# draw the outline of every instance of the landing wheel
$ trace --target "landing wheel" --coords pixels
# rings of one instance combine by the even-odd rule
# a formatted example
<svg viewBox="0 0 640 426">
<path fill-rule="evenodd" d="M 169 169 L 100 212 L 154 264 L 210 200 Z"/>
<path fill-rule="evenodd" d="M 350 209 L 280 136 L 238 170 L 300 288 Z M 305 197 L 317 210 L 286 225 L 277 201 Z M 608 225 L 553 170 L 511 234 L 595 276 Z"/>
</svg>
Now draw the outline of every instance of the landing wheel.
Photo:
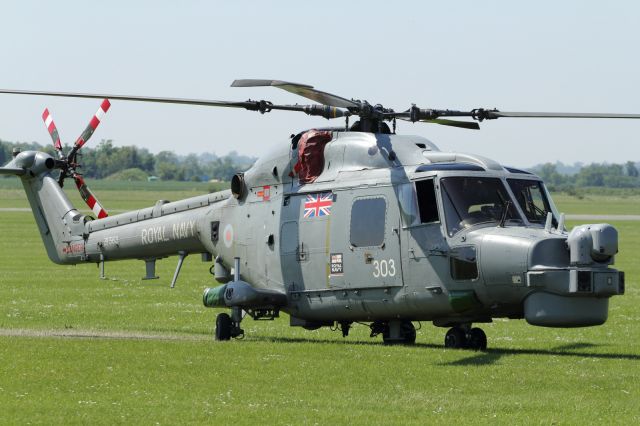
<svg viewBox="0 0 640 426">
<path fill-rule="evenodd" d="M 415 327 L 411 321 L 403 321 L 401 328 L 401 332 L 403 336 L 403 344 L 414 344 L 416 340 L 416 331 Z"/>
<path fill-rule="evenodd" d="M 468 347 L 473 350 L 486 351 L 487 347 L 487 338 L 485 333 L 482 329 L 478 328 L 472 328 L 469 333 L 468 338 Z"/>
<path fill-rule="evenodd" d="M 220 341 L 226 341 L 230 340 L 232 333 L 232 321 L 230 317 L 227 313 L 221 313 L 217 315 L 216 321 L 215 336 L 215 340 Z"/>
<path fill-rule="evenodd" d="M 458 327 L 454 327 L 449 329 L 445 337 L 445 348 L 460 349 L 467 347 L 467 339 L 466 334 L 462 328 Z"/>
<path fill-rule="evenodd" d="M 384 327 L 383 334 L 383 344 L 403 344 L 410 345 L 415 343 L 416 337 L 416 331 L 412 322 L 406 320 L 399 323 L 392 324 L 388 324 Z"/>
</svg>

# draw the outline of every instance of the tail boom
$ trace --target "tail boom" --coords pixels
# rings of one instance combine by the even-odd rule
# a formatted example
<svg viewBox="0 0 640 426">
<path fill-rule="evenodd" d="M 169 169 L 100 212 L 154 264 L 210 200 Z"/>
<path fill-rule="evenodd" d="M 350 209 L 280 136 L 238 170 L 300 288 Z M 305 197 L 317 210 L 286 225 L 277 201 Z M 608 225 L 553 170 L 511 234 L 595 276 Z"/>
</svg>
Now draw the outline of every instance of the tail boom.
<svg viewBox="0 0 640 426">
<path fill-rule="evenodd" d="M 72 204 L 52 174 L 56 163 L 50 155 L 42 152 L 27 151 L 19 154 L 1 170 L 3 174 L 12 174 L 20 176 L 49 258 L 57 264 L 72 264 L 127 259 L 152 259 L 181 254 L 208 252 L 212 237 L 211 222 L 221 214 L 219 208 L 231 197 L 230 191 L 208 194 L 172 203 L 158 202 L 156 206 L 107 217 L 94 210 L 100 219 L 94 220 L 78 211 Z"/>
</svg>

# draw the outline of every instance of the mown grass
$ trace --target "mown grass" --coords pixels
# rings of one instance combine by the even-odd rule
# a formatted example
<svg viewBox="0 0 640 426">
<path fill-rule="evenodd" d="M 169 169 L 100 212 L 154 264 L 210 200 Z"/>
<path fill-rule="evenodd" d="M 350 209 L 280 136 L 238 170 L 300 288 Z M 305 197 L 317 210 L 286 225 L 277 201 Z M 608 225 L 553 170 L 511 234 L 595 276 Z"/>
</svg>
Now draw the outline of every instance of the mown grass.
<svg viewBox="0 0 640 426">
<path fill-rule="evenodd" d="M 423 323 L 415 347 L 388 347 L 368 337 L 368 328 L 356 325 L 348 339 L 326 329 L 311 332 L 289 327 L 287 315 L 273 322 L 242 322 L 248 337 L 241 341 L 215 343 L 211 337 L 216 311 L 201 306 L 202 289 L 213 284 L 208 264 L 189 256 L 175 290 L 168 288 L 176 259 L 162 260 L 158 265 L 159 281 L 141 281 L 144 270 L 142 261 L 107 263 L 108 280 L 99 280 L 96 265 L 56 266 L 48 261 L 30 213 L 0 211 L 0 332 L 0 398 L 0 423 L 112 423 L 363 424 L 488 423 L 511 424 L 637 423 L 640 419 L 640 324 L 638 279 L 640 271 L 636 256 L 640 249 L 640 222 L 614 222 L 620 233 L 620 253 L 616 265 L 627 272 L 627 295 L 610 299 L 610 318 L 604 326 L 580 329 L 547 329 L 528 326 L 524 321 L 498 320 L 483 327 L 489 338 L 489 350 L 484 353 L 448 350 L 441 347 L 445 330 Z M 17 337 L 15 334 L 45 334 L 118 335 L 122 337 Z M 114 200 L 114 209 L 145 200 Z"/>
<path fill-rule="evenodd" d="M 564 193 L 556 193 L 551 195 L 557 208 L 562 212 L 566 214 L 625 215 L 640 215 L 640 195 L 626 195 L 610 194 L 604 188 L 600 194 L 593 194 L 591 193 L 577 196 Z"/>
</svg>

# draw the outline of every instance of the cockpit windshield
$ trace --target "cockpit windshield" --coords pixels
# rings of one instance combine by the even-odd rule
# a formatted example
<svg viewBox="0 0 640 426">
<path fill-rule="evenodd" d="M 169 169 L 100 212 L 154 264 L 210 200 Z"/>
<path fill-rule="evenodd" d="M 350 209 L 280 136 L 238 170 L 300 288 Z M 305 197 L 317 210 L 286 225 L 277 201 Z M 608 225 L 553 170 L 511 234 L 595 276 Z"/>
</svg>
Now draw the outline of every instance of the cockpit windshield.
<svg viewBox="0 0 640 426">
<path fill-rule="evenodd" d="M 552 211 L 548 200 L 542 187 L 542 183 L 536 180 L 516 179 L 507 179 L 508 183 L 521 209 L 529 222 L 537 224 L 544 224 L 548 213 Z"/>
<path fill-rule="evenodd" d="M 445 177 L 440 180 L 443 191 L 442 196 L 448 234 L 452 236 L 461 230 L 482 223 L 506 224 L 513 221 L 522 222 L 522 219 L 514 205 L 512 200 L 501 179 L 485 177 L 456 177 Z"/>
</svg>

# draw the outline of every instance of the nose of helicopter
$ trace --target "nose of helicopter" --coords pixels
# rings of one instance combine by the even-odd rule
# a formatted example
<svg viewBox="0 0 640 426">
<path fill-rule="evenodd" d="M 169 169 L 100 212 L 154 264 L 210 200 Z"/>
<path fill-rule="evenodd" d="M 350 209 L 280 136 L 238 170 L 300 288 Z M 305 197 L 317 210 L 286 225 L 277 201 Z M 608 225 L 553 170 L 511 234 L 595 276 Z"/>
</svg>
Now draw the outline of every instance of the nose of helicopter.
<svg viewBox="0 0 640 426">
<path fill-rule="evenodd" d="M 468 242 L 474 241 L 477 248 L 477 267 L 489 298 L 520 305 L 524 316 L 530 324 L 551 327 L 575 327 L 597 325 L 605 322 L 608 314 L 608 297 L 624 293 L 624 273 L 608 267 L 613 261 L 613 257 L 607 258 L 591 257 L 589 262 L 578 263 L 571 261 L 573 251 L 591 250 L 590 239 L 588 250 L 582 244 L 567 244 L 567 234 L 552 233 L 536 228 L 495 228 L 477 229 L 473 238 L 466 238 Z M 605 225 L 587 225 L 598 230 Z"/>
<path fill-rule="evenodd" d="M 546 233 L 542 230 L 527 228 L 510 228 L 493 227 L 477 230 L 481 235 L 477 236 L 478 257 L 480 273 L 486 285 L 526 285 L 526 275 L 528 271 L 537 267 L 567 268 L 569 264 L 569 257 L 565 242 L 566 237 Z"/>
</svg>

